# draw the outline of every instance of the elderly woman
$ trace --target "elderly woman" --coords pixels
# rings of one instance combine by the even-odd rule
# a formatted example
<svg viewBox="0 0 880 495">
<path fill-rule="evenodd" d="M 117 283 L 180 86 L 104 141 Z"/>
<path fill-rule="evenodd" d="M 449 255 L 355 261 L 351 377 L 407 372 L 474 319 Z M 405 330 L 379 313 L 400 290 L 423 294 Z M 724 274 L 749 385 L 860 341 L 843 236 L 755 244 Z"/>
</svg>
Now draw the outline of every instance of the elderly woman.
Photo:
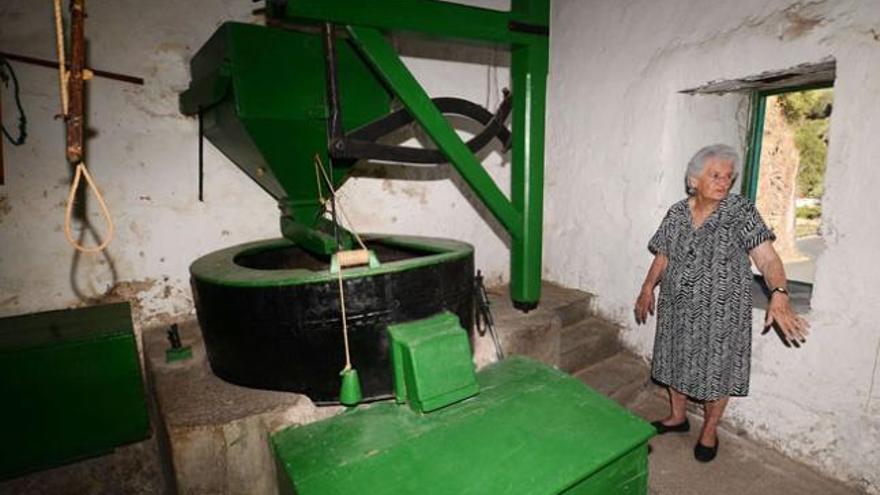
<svg viewBox="0 0 880 495">
<path fill-rule="evenodd" d="M 654 288 L 659 283 L 658 316 L 651 377 L 667 387 L 670 399 L 670 414 L 653 424 L 659 433 L 690 431 L 685 407 L 689 397 L 704 404 L 704 423 L 693 453 L 698 461 L 710 462 L 718 451 L 717 427 L 730 396 L 743 396 L 748 394 L 751 344 L 752 312 L 750 257 L 765 279 L 771 292 L 764 328 L 775 324 L 788 341 L 805 341 L 807 323 L 794 313 L 790 305 L 783 265 L 771 243 L 775 238 L 750 200 L 729 192 L 740 170 L 739 155 L 727 145 L 712 145 L 699 150 L 688 164 L 686 182 L 688 197 L 672 205 L 648 246 L 654 257 L 635 305 L 636 323 L 644 323 L 655 307 Z"/>
</svg>

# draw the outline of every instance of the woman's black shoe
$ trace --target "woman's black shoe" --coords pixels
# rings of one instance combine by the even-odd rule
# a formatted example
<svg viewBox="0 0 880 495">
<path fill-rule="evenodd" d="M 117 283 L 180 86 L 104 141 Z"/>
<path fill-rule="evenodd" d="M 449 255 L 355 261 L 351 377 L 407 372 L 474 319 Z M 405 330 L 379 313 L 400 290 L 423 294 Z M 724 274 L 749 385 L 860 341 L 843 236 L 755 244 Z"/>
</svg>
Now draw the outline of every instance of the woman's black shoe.
<svg viewBox="0 0 880 495">
<path fill-rule="evenodd" d="M 698 441 L 694 449 L 694 456 L 697 461 L 705 463 L 712 461 L 716 457 L 718 449 L 719 442 L 716 437 L 716 442 L 715 446 L 711 447 L 704 446 Z"/>
<path fill-rule="evenodd" d="M 664 425 L 661 420 L 655 421 L 650 424 L 656 429 L 658 435 L 663 434 L 670 432 L 687 432 L 691 429 L 687 418 L 682 422 L 675 425 Z"/>
</svg>

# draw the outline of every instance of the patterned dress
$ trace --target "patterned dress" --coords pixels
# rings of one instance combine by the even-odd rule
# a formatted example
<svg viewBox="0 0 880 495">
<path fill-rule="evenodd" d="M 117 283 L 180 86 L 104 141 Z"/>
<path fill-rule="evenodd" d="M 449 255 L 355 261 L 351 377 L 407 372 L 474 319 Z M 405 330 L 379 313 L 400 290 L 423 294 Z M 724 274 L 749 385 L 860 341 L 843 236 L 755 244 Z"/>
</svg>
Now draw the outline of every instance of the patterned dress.
<svg viewBox="0 0 880 495">
<path fill-rule="evenodd" d="M 671 207 L 648 245 L 650 252 L 665 254 L 669 261 L 660 281 L 660 293 L 657 308 L 658 319 L 651 375 L 655 380 L 697 400 L 710 401 L 729 396 L 742 396 L 748 394 L 750 363 L 752 314 L 751 284 L 753 279 L 748 252 L 765 241 L 776 239 L 750 200 L 731 194 L 725 198 L 699 228 L 695 230 L 687 199 L 677 202 Z"/>
</svg>

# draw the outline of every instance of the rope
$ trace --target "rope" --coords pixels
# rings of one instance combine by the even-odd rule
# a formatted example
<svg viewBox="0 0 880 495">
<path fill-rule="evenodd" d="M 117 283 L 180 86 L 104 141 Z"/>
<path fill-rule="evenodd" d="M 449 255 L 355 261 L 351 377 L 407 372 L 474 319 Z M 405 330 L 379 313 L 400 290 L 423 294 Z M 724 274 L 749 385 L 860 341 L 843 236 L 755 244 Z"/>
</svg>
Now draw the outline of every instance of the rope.
<svg viewBox="0 0 880 495">
<path fill-rule="evenodd" d="M 74 179 L 70 189 L 67 201 L 65 213 L 64 229 L 65 235 L 70 245 L 79 251 L 87 253 L 92 253 L 101 251 L 106 248 L 112 239 L 114 234 L 114 225 L 110 213 L 103 196 L 97 187 L 87 169 L 83 161 L 77 165 Z M 77 189 L 82 177 L 85 177 L 86 184 L 93 190 L 107 224 L 107 233 L 104 239 L 97 246 L 87 247 L 79 243 L 73 236 L 71 227 L 73 206 Z"/>
<path fill-rule="evenodd" d="M 330 191 L 331 197 L 335 197 L 337 194 L 328 175 L 327 175 L 320 157 L 316 152 L 314 161 L 317 169 L 319 169 Z M 349 229 L 362 249 L 366 250 L 367 249 L 361 238 L 355 230 L 352 223 L 349 219 L 342 204 L 338 202 L 339 210 L 349 227 Z M 323 205 L 326 201 L 321 197 L 320 188 L 319 186 L 319 196 Z"/>
<path fill-rule="evenodd" d="M 110 213 L 103 196 L 95 183 L 84 162 L 82 160 L 76 167 L 74 178 L 69 191 L 65 212 L 64 227 L 65 236 L 69 244 L 80 252 L 92 253 L 104 250 L 113 238 L 114 232 L 114 225 Z M 75 239 L 72 233 L 72 225 L 73 207 L 79 183 L 84 176 L 86 183 L 94 192 L 103 216 L 107 225 L 107 232 L 104 239 L 96 246 L 88 247 L 81 244 Z M 67 84 L 69 77 L 69 73 L 66 69 L 66 65 L 64 45 L 64 36 L 61 5 L 61 0 L 54 0 L 54 12 L 56 43 L 56 48 L 58 56 L 59 83 L 62 109 L 62 117 L 68 117 L 69 99 Z"/>
<path fill-rule="evenodd" d="M 340 298 L 340 303 L 343 331 L 343 335 L 345 359 L 345 366 L 341 372 L 346 372 L 352 369 L 350 351 L 347 322 L 345 299 L 345 294 L 343 280 L 343 268 L 345 255 L 340 256 L 340 252 L 337 252 L 337 262 L 339 266 L 337 279 Z M 320 170 L 320 174 L 324 179 L 329 190 L 331 199 L 336 196 L 336 192 L 328 175 L 323 166 L 320 156 L 316 153 L 314 157 L 314 162 L 316 170 Z M 349 228 L 360 246 L 363 250 L 367 249 L 361 238 L 353 228 Z M 320 179 L 318 179 L 318 192 L 322 205 L 326 202 L 322 194 L 320 184 Z M 348 225 L 352 225 L 340 203 L 340 210 Z"/>
<path fill-rule="evenodd" d="M 341 315 L 342 319 L 345 360 L 345 366 L 342 371 L 344 372 L 348 371 L 352 368 L 351 364 L 351 360 L 347 324 L 346 309 L 343 284 L 343 270 L 340 264 L 338 272 L 338 283 L 340 298 Z"/>
<path fill-rule="evenodd" d="M 319 173 L 319 169 L 320 157 L 316 153 L 314 162 L 316 183 L 319 201 L 323 209 L 327 200 L 323 196 L 323 188 L 321 178 L 321 174 Z"/>
<path fill-rule="evenodd" d="M 68 74 L 66 68 L 62 14 L 61 0 L 54 0 L 54 13 L 56 41 L 56 50 L 58 55 L 59 71 L 59 82 L 62 111 L 62 116 L 66 117 L 68 113 L 69 99 L 67 89 L 67 84 Z"/>
<path fill-rule="evenodd" d="M 6 87 L 8 87 L 8 80 L 11 79 L 13 83 L 13 93 L 15 102 L 19 113 L 18 132 L 18 138 L 13 139 L 11 133 L 7 130 L 5 126 L 2 126 L 2 132 L 12 145 L 19 146 L 25 143 L 27 136 L 27 120 L 20 98 L 20 86 L 16 74 L 11 66 L 5 58 L 0 57 L 0 78 Z"/>
</svg>

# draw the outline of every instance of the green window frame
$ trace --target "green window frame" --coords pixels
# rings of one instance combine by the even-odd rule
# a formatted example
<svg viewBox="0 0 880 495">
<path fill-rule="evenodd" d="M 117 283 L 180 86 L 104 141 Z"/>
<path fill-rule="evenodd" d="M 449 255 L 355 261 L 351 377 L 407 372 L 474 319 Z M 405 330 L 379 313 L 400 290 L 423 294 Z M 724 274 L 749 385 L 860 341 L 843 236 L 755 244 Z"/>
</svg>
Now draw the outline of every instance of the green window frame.
<svg viewBox="0 0 880 495">
<path fill-rule="evenodd" d="M 833 88 L 834 80 L 813 84 L 764 90 L 753 90 L 750 94 L 750 116 L 748 146 L 744 161 L 741 194 L 754 202 L 757 198 L 758 182 L 760 174 L 760 165 L 767 98 L 781 94 L 819 89 Z"/>
</svg>

